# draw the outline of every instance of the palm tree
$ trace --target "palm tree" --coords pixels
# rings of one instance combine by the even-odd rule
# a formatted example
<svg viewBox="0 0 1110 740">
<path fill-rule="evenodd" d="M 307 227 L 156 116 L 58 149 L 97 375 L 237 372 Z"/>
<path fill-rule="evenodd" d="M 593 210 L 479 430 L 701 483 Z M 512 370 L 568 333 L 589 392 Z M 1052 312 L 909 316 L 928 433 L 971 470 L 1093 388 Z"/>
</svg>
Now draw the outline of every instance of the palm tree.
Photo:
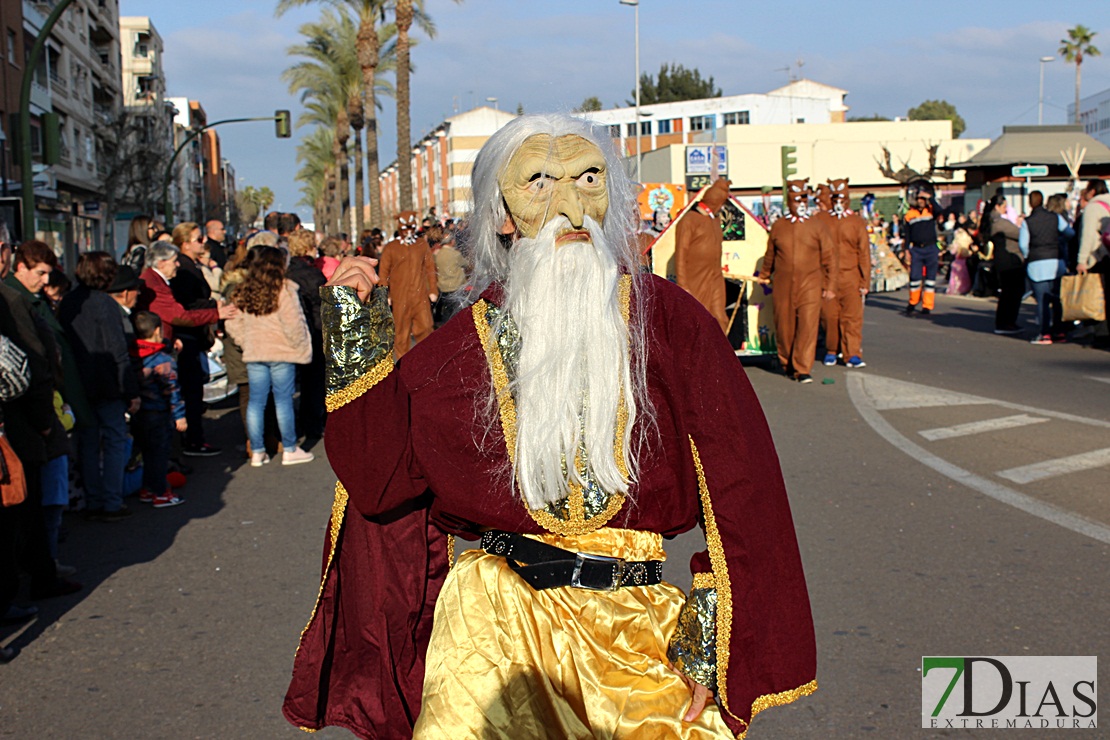
<svg viewBox="0 0 1110 740">
<path fill-rule="evenodd" d="M 410 74 L 411 70 L 410 51 L 412 44 L 409 33 L 414 22 L 430 38 L 434 38 L 436 31 L 434 23 L 424 11 L 425 0 L 394 0 L 395 21 L 397 31 L 396 54 L 397 158 L 399 189 L 399 206 L 402 211 L 413 209 L 411 157 L 411 119 Z"/>
<path fill-rule="evenodd" d="M 379 179 L 376 91 L 376 73 L 381 61 L 381 39 L 376 25 L 384 20 L 385 0 L 279 0 L 276 11 L 279 16 L 291 8 L 322 2 L 337 8 L 342 7 L 350 9 L 358 19 L 355 48 L 360 69 L 362 87 L 364 118 L 367 139 L 366 144 L 367 174 L 371 215 L 371 224 L 380 226 L 382 217 Z"/>
<path fill-rule="evenodd" d="M 1066 61 L 1076 65 L 1075 99 L 1075 123 L 1080 124 L 1080 106 L 1081 66 L 1085 57 L 1095 57 L 1102 54 L 1092 42 L 1097 33 L 1082 25 L 1078 25 L 1067 31 L 1069 37 L 1061 40 L 1058 52 L 1064 57 Z"/>
<path fill-rule="evenodd" d="M 292 56 L 300 56 L 304 60 L 283 71 L 282 77 L 289 85 L 290 92 L 300 92 L 301 101 L 306 103 L 306 111 L 298 118 L 297 125 L 315 124 L 334 126 L 333 153 L 340 204 L 341 231 L 350 231 L 349 157 L 346 146 L 351 133 L 348 112 L 351 97 L 358 97 L 361 79 L 353 50 L 356 26 L 343 9 L 328 9 L 323 13 L 319 22 L 303 24 L 298 31 L 306 38 L 305 43 L 292 46 L 286 51 Z"/>
<path fill-rule="evenodd" d="M 297 161 L 301 166 L 296 175 L 296 179 L 301 183 L 301 191 L 304 196 L 300 203 L 314 208 L 314 219 L 318 229 L 327 232 L 336 230 L 338 219 L 332 215 L 336 210 L 332 202 L 334 190 L 328 186 L 333 184 L 334 159 L 333 152 L 334 129 L 327 126 L 317 126 L 311 133 L 303 137 L 298 145 Z"/>
</svg>

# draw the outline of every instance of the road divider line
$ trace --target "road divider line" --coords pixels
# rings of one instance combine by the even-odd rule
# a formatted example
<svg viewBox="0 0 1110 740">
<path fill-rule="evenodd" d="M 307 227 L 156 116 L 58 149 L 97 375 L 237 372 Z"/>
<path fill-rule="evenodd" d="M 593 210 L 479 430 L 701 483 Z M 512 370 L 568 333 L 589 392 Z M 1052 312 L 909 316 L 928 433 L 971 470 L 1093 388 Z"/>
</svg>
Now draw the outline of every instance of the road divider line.
<svg viewBox="0 0 1110 740">
<path fill-rule="evenodd" d="M 1013 468 L 997 472 L 996 475 L 1016 483 L 1023 484 L 1070 473 L 1093 469 L 1110 465 L 1110 448 L 1107 448 L 1060 458 L 1052 459 L 1033 464 Z"/>
<path fill-rule="evenodd" d="M 847 376 L 847 386 L 850 399 L 863 420 L 882 437 L 905 454 L 943 475 L 988 497 L 1034 516 L 1110 546 L 1110 527 L 1072 512 L 1034 498 L 991 480 L 987 479 L 947 462 L 898 432 L 872 405 L 864 388 L 865 378 L 858 374 Z"/>
<path fill-rule="evenodd" d="M 918 432 L 921 436 L 930 441 L 935 441 L 970 435 L 1016 428 L 1049 421 L 1047 418 L 1036 417 L 1025 414 L 972 422 L 946 427 L 926 430 Z"/>
</svg>

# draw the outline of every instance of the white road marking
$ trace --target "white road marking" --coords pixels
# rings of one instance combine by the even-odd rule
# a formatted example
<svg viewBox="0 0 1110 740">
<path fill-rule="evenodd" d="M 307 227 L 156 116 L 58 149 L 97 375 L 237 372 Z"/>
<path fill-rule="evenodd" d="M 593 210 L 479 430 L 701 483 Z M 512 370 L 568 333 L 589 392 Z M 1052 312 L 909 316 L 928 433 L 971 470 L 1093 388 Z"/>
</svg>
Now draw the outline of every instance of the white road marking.
<svg viewBox="0 0 1110 740">
<path fill-rule="evenodd" d="M 896 430 L 880 413 L 866 387 L 877 380 L 887 383 L 904 383 L 871 375 L 856 374 L 847 376 L 847 385 L 850 399 L 863 419 L 881 436 L 908 456 L 957 482 L 1000 502 L 1110 546 L 1110 527 L 1025 494 L 956 466 L 931 453 Z M 1102 426 L 1110 427 L 1110 423 L 1066 414 L 1048 413 L 1042 410 L 1030 409 L 1002 402 L 982 399 L 986 402 L 1002 406 Z M 916 386 L 926 390 L 928 386 Z"/>
<path fill-rule="evenodd" d="M 948 427 L 925 430 L 918 433 L 928 441 L 934 441 L 969 435 L 1016 428 L 1049 421 L 1049 419 L 1041 417 L 1035 417 L 1025 414 L 1003 417 L 961 424 Z"/>
<path fill-rule="evenodd" d="M 1094 380 L 1100 382 L 1110 384 L 1110 377 L 1102 377 L 1088 376 L 1088 379 Z"/>
<path fill-rule="evenodd" d="M 965 405 L 989 404 L 993 402 L 989 399 L 975 396 L 869 374 L 865 385 L 861 385 L 861 392 L 867 396 L 872 407 L 878 410 L 885 410 Z"/>
<path fill-rule="evenodd" d="M 1110 448 L 1107 448 L 1061 458 L 1048 460 L 1038 463 L 1013 468 L 995 473 L 1000 477 L 1022 484 L 1069 473 L 1093 469 L 1110 465 Z"/>
</svg>

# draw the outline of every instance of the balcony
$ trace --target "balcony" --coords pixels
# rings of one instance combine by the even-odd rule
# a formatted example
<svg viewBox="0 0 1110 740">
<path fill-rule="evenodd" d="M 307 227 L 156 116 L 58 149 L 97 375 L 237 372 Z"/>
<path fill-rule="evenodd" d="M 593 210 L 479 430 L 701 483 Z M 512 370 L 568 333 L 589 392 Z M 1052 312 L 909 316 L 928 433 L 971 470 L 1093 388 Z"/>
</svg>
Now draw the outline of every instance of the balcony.
<svg viewBox="0 0 1110 740">
<path fill-rule="evenodd" d="M 69 94 L 68 84 L 66 80 L 52 72 L 50 76 L 50 87 L 53 92 L 63 98 L 67 98 Z"/>
</svg>

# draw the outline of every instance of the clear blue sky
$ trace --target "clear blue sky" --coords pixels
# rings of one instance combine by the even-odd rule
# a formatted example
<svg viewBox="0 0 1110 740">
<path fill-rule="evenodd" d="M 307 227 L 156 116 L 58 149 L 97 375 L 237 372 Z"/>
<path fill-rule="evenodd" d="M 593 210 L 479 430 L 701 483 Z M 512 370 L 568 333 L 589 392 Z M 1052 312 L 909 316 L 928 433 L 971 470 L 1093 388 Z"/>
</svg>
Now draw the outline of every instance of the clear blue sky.
<svg viewBox="0 0 1110 740">
<path fill-rule="evenodd" d="M 996 137 L 1004 125 L 1036 123 L 1040 56 L 1054 55 L 1066 29 L 1080 22 L 1100 33 L 1094 41 L 1107 55 L 1083 63 L 1083 96 L 1110 88 L 1110 4 L 1101 0 L 1061 4 L 1038 0 L 1009 0 L 1005 3 L 937 1 L 926 3 L 862 0 L 843 2 L 761 3 L 732 0 L 687 2 L 640 0 L 641 70 L 654 73 L 663 62 L 678 62 L 712 76 L 725 95 L 768 91 L 789 81 L 783 68 L 802 59 L 801 75 L 849 90 L 850 115 L 901 115 L 925 99 L 944 98 L 955 105 L 968 124 L 967 137 Z M 439 29 L 435 40 L 423 39 L 414 52 L 412 135 L 417 139 L 459 107 L 464 110 L 495 96 L 501 109 L 514 110 L 519 102 L 527 111 L 568 110 L 594 94 L 608 107 L 627 100 L 634 85 L 633 9 L 613 0 L 465 0 L 427 0 L 426 7 Z M 149 15 L 164 39 L 169 95 L 200 99 L 210 119 L 269 113 L 278 108 L 299 108 L 278 77 L 289 62 L 284 49 L 297 41 L 297 26 L 318 16 L 315 6 L 274 18 L 275 0 L 121 0 L 122 15 Z M 309 209 L 298 206 L 294 141 L 276 140 L 268 124 L 242 124 L 221 128 L 224 155 L 236 167 L 241 185 L 270 186 L 276 194 L 276 207 L 312 218 Z M 1045 67 L 1045 123 L 1064 123 L 1066 106 L 1074 97 L 1074 66 L 1057 61 Z M 380 118 L 382 165 L 395 159 L 395 110 L 392 99 L 384 99 Z"/>
</svg>

